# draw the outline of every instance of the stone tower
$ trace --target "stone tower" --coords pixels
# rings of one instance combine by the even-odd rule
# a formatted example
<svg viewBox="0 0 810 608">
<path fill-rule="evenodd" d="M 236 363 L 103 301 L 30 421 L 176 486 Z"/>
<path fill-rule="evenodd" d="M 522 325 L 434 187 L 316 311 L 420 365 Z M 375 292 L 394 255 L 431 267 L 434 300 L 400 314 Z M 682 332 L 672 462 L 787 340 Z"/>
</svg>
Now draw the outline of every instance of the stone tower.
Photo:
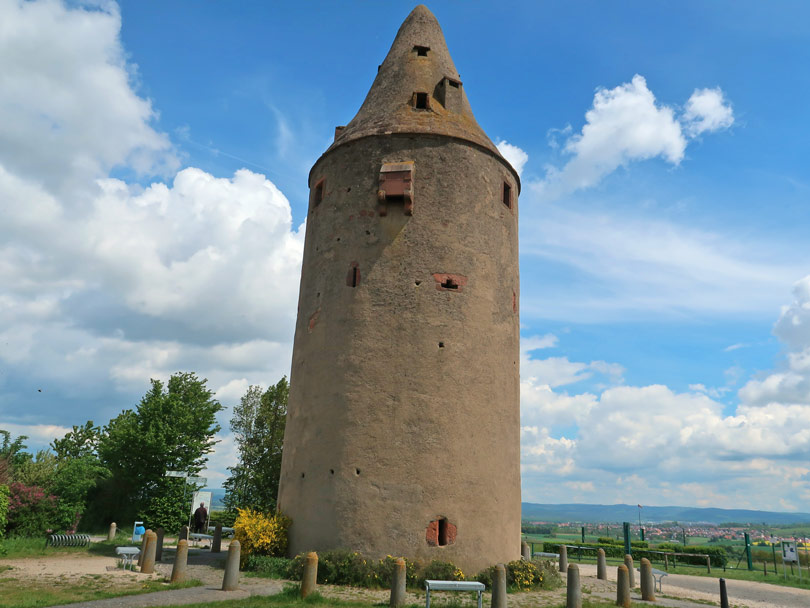
<svg viewBox="0 0 810 608">
<path fill-rule="evenodd" d="M 477 124 L 437 20 L 425 6 L 417 6 L 403 23 L 358 113 L 347 126 L 336 128 L 334 142 L 313 166 L 309 177 L 310 195 L 278 507 L 293 519 L 289 553 L 344 548 L 375 558 L 390 554 L 414 559 L 451 561 L 469 573 L 520 557 L 519 368 L 518 175 Z"/>
</svg>

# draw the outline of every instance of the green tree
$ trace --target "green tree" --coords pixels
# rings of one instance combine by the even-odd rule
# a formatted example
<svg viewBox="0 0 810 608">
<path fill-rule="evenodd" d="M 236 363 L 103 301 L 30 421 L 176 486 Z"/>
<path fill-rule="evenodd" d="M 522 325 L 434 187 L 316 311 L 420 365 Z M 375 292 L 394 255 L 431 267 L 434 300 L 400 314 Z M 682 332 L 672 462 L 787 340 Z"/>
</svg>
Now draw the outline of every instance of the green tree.
<svg viewBox="0 0 810 608">
<path fill-rule="evenodd" d="M 250 386 L 238 405 L 234 409 L 234 414 L 230 425 L 238 448 L 239 460 L 236 466 L 229 468 L 231 475 L 224 485 L 226 490 L 225 504 L 229 509 L 242 508 L 251 508 L 266 512 L 275 510 L 278 491 L 289 388 L 286 376 L 263 392 L 260 386 Z"/>
<path fill-rule="evenodd" d="M 82 426 L 75 426 L 61 439 L 55 439 L 50 446 L 54 452 L 58 460 L 62 461 L 96 455 L 98 445 L 101 435 L 101 429 L 93 424 L 93 420 L 89 420 Z"/>
<path fill-rule="evenodd" d="M 13 469 L 30 458 L 30 454 L 24 452 L 27 446 L 23 443 L 29 437 L 22 435 L 12 441 L 10 432 L 0 429 L 0 437 L 2 437 L 0 444 L 0 461 L 2 461 L 0 472 L 10 477 L 13 473 Z"/>
<path fill-rule="evenodd" d="M 38 450 L 35 455 L 24 453 L 25 458 L 19 459 L 18 464 L 14 467 L 12 477 L 15 482 L 21 483 L 27 486 L 33 486 L 41 488 L 47 492 L 52 493 L 57 464 L 56 457 L 48 450 Z"/>
<path fill-rule="evenodd" d="M 56 469 L 53 481 L 53 492 L 59 497 L 58 506 L 60 522 L 66 529 L 75 530 L 93 498 L 99 484 L 109 477 L 109 473 L 98 457 L 97 450 L 101 435 L 101 428 L 94 425 L 93 421 L 88 421 L 82 426 L 75 426 L 60 439 L 55 439 L 51 444 L 56 460 Z"/>
<path fill-rule="evenodd" d="M 216 414 L 223 408 L 206 385 L 207 379 L 198 379 L 194 373 L 178 373 L 171 376 L 166 386 L 159 380 L 152 380 L 150 389 L 142 399 L 136 410 L 125 410 L 105 427 L 98 444 L 98 452 L 101 462 L 110 472 L 111 476 L 102 496 L 113 512 L 108 514 L 123 521 L 136 515 L 152 527 L 162 526 L 168 530 L 177 530 L 188 518 L 188 506 L 185 491 L 185 480 L 165 477 L 166 470 L 177 470 L 197 474 L 203 467 L 216 441 L 214 437 L 221 427 L 216 423 Z"/>
</svg>

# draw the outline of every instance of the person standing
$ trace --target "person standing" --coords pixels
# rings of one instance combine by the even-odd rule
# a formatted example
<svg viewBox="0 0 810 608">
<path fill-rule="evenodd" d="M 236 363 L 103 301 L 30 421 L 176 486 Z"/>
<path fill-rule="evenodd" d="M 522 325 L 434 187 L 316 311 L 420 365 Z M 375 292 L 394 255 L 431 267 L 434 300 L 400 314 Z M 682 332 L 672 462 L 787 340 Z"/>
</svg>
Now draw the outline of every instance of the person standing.
<svg viewBox="0 0 810 608">
<path fill-rule="evenodd" d="M 195 510 L 193 518 L 194 520 L 194 529 L 196 533 L 205 533 L 207 529 L 205 529 L 208 517 L 208 513 L 205 507 L 204 502 L 201 502 L 199 507 Z"/>
</svg>

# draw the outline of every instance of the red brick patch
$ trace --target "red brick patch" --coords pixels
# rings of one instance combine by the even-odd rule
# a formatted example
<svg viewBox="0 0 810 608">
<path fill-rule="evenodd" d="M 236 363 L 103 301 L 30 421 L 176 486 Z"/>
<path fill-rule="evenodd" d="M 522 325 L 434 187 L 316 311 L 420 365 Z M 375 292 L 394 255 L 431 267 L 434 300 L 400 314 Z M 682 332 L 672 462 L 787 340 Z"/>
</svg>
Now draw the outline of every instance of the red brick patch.
<svg viewBox="0 0 810 608">
<path fill-rule="evenodd" d="M 455 291 L 460 292 L 467 283 L 467 277 L 459 274 L 441 273 L 435 273 L 432 275 L 435 280 L 437 290 L 446 291 Z"/>
</svg>

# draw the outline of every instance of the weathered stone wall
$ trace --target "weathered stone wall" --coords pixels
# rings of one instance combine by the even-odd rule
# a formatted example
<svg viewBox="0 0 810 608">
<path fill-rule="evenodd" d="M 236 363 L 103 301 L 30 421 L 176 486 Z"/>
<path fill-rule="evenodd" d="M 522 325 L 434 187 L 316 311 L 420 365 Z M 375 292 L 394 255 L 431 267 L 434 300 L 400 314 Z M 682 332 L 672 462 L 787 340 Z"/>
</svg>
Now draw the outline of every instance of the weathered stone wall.
<svg viewBox="0 0 810 608">
<path fill-rule="evenodd" d="M 316 163 L 310 175 L 310 188 L 322 181 L 322 200 L 309 211 L 296 332 L 279 505 L 292 519 L 290 553 L 346 547 L 376 558 L 390 554 L 412 558 L 450 560 L 469 572 L 520 557 L 518 234 L 517 177 L 503 159 L 481 146 L 445 135 L 371 135 L 335 146 Z M 381 216 L 377 193 L 382 163 L 413 161 L 413 216 L 405 215 L 402 202 L 385 201 L 387 215 Z M 503 202 L 503 182 L 511 187 L 511 210 Z M 458 288 L 442 287 L 449 277 Z"/>
</svg>

